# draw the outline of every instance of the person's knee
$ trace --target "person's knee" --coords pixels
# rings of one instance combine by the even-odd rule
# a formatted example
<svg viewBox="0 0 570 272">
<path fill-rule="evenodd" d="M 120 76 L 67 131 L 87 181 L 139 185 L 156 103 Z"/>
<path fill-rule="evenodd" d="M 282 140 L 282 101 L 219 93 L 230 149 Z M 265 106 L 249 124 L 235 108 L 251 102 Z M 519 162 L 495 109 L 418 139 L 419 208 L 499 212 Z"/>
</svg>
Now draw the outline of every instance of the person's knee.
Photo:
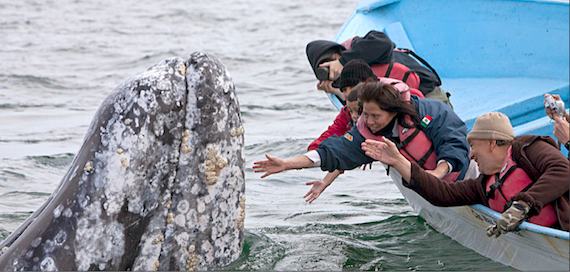
<svg viewBox="0 0 570 272">
<path fill-rule="evenodd" d="M 447 105 L 453 110 L 453 107 L 451 103 L 449 97 L 452 95 L 448 92 L 446 92 L 438 86 L 436 86 L 432 91 L 425 95 L 426 98 L 429 98 L 437 100 Z"/>
</svg>

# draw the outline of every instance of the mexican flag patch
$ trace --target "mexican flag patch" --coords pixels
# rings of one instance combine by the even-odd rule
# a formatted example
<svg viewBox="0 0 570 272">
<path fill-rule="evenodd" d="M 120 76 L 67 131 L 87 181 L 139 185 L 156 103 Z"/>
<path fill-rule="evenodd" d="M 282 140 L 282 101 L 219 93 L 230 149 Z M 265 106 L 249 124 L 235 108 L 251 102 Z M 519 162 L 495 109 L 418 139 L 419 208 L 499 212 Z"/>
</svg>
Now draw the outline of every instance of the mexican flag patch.
<svg viewBox="0 0 570 272">
<path fill-rule="evenodd" d="M 427 115 L 422 119 L 421 124 L 421 126 L 425 127 L 424 128 L 428 126 L 432 119 L 432 117 L 428 115 Z"/>
</svg>

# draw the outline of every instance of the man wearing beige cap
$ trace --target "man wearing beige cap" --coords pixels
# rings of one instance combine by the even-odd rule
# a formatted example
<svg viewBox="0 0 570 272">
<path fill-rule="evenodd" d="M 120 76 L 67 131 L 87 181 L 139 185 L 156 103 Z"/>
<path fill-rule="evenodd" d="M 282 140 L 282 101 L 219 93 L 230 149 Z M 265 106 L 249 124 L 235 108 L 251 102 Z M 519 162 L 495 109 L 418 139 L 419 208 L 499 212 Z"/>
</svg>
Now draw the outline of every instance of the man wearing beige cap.
<svg viewBox="0 0 570 272">
<path fill-rule="evenodd" d="M 429 174 L 415 163 L 411 163 L 401 155 L 395 145 L 389 139 L 383 142 L 368 140 L 361 145 L 367 156 L 394 167 L 401 174 L 404 185 L 415 191 L 435 206 L 453 206 L 482 204 L 503 213 L 495 225 L 488 226 L 487 235 L 496 237 L 504 233 L 515 230 L 525 220 L 538 224 L 568 231 L 570 211 L 569 204 L 569 189 L 570 167 L 569 162 L 557 148 L 556 142 L 549 136 L 524 135 L 515 137 L 511 123 L 507 116 L 499 112 L 489 112 L 478 117 L 471 131 L 466 137 L 471 149 L 469 157 L 477 162 L 480 174 L 477 178 L 448 183 Z"/>
</svg>

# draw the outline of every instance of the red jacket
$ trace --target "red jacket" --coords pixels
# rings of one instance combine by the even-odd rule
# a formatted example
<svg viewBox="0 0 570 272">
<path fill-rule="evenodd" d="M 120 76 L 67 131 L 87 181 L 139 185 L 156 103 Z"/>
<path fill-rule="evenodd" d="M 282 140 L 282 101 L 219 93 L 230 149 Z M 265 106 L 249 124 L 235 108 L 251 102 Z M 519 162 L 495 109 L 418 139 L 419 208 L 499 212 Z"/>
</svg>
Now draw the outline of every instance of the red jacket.
<svg viewBox="0 0 570 272">
<path fill-rule="evenodd" d="M 330 125 L 326 131 L 322 133 L 320 137 L 314 140 L 308 147 L 308 151 L 318 149 L 319 144 L 324 140 L 334 135 L 341 136 L 343 135 L 352 128 L 353 122 L 350 116 L 350 112 L 348 106 L 344 106 L 340 111 L 334 121 L 332 125 Z"/>
</svg>

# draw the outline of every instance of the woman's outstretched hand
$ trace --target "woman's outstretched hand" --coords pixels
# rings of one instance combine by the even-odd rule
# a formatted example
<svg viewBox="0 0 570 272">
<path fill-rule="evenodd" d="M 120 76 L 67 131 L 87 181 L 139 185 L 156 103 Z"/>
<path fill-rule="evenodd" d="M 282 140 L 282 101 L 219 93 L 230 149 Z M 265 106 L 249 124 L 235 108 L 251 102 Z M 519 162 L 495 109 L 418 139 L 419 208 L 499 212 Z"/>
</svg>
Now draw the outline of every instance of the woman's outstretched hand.
<svg viewBox="0 0 570 272">
<path fill-rule="evenodd" d="M 306 185 L 312 185 L 312 187 L 309 192 L 305 195 L 304 194 L 305 201 L 311 203 L 318 198 L 321 194 L 329 185 L 325 181 L 321 180 L 317 180 L 315 181 L 311 181 L 306 183 Z"/>
<path fill-rule="evenodd" d="M 366 141 L 361 144 L 362 149 L 366 155 L 373 159 L 389 165 L 396 163 L 397 159 L 400 154 L 395 144 L 391 141 L 383 137 L 383 141 L 379 141 L 367 139 Z"/>
<path fill-rule="evenodd" d="M 265 174 L 260 177 L 263 178 L 268 176 L 272 174 L 278 173 L 283 171 L 286 170 L 286 167 L 283 159 L 276 157 L 269 156 L 266 152 L 265 155 L 268 160 L 254 162 L 254 164 L 253 168 L 255 173 L 262 172 L 266 172 Z"/>
<path fill-rule="evenodd" d="M 411 164 L 399 151 L 395 144 L 390 140 L 382 136 L 382 141 L 377 141 L 368 139 L 361 144 L 362 150 L 366 152 L 364 153 L 371 158 L 393 167 L 401 174 L 404 180 L 409 181 L 411 176 Z"/>
</svg>

